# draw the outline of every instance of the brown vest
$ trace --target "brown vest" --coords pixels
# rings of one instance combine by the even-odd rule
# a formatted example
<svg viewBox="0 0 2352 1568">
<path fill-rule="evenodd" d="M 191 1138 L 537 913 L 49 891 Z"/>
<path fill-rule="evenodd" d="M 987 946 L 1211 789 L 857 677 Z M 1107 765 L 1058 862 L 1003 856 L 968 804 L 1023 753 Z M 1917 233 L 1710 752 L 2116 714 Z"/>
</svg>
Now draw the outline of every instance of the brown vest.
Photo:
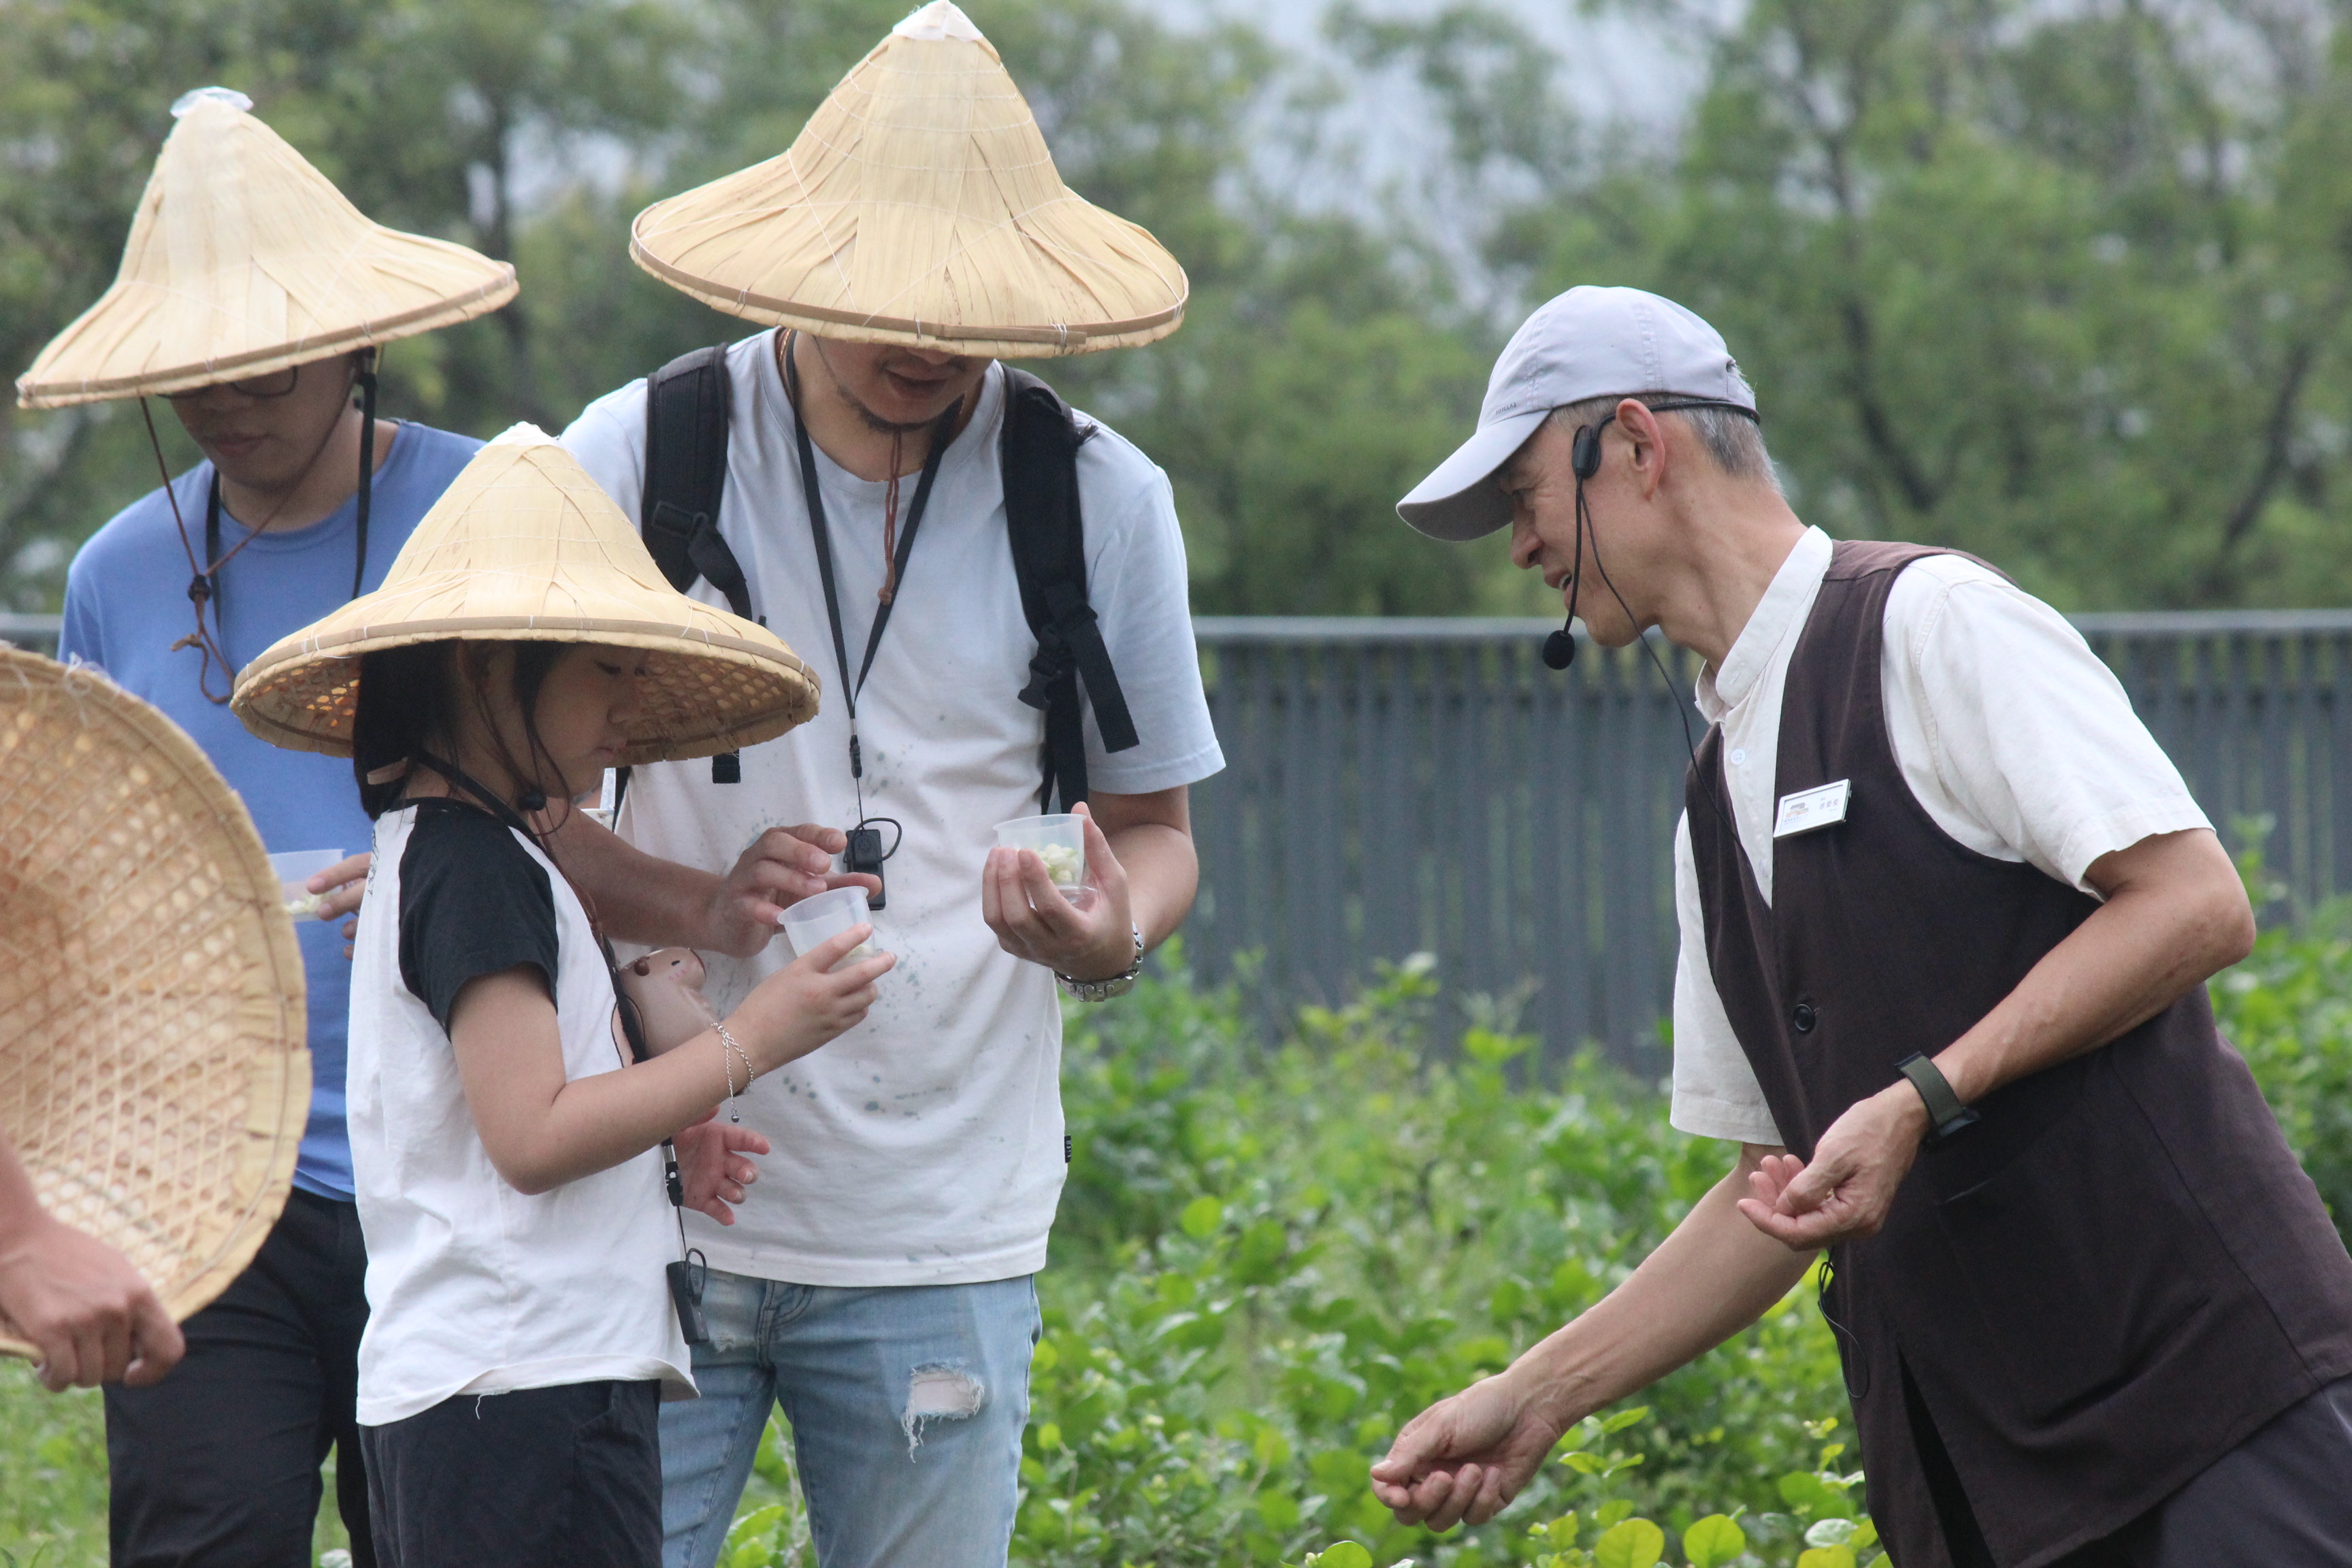
<svg viewBox="0 0 2352 1568">
<path fill-rule="evenodd" d="M 2033 1568 L 2121 1528 L 2288 1406 L 2352 1370 L 2352 1263 L 2238 1054 L 2220 1037 L 2200 985 L 2114 1043 L 1986 1096 L 1980 1123 L 1920 1155 L 1879 1236 L 1834 1249 L 1835 1278 L 1822 1302 L 1841 1335 L 1873 1512 L 1899 1568 L 1944 1568 L 1950 1561 L 1933 1492 L 1958 1483 L 2000 1568 Z M 1734 827 L 1717 727 L 1696 755 L 1685 794 L 1711 973 L 1788 1148 L 1804 1157 L 1843 1109 L 1896 1081 L 1899 1059 L 1940 1051 L 1987 1013 L 2097 904 L 2028 865 L 1995 860 L 1959 845 L 1934 824 L 1904 780 L 1885 724 L 1881 668 L 1884 609 L 1898 572 L 1932 550 L 1903 544 L 1841 542 L 1790 665 L 1780 729 L 1775 796 L 1850 779 L 1845 821 L 1774 842 L 1774 901 L 1763 900 Z"/>
</svg>

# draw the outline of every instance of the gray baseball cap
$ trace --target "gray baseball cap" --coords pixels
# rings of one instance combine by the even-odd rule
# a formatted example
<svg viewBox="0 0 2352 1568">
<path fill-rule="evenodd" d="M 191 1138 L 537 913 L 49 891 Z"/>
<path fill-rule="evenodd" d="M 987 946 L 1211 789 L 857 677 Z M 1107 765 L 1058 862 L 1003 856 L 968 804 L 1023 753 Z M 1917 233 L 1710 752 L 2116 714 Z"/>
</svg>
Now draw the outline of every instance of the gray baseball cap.
<svg viewBox="0 0 2352 1568">
<path fill-rule="evenodd" d="M 1664 393 L 1755 408 L 1754 396 L 1721 335 L 1699 316 L 1669 300 L 1630 287 L 1576 286 L 1540 306 L 1514 334 L 1494 367 L 1475 433 L 1397 505 L 1399 515 L 1420 532 L 1454 542 L 1480 537 L 1509 523 L 1510 505 L 1493 479 L 1554 408 L 1599 396 Z"/>
</svg>

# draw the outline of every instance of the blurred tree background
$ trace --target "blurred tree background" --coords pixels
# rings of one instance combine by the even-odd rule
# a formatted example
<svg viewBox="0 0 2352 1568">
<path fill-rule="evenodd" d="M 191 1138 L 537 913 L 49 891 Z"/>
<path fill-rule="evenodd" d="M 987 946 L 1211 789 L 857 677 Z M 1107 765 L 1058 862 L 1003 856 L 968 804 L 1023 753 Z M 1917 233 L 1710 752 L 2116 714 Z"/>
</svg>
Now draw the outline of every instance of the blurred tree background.
<svg viewBox="0 0 2352 1568">
<path fill-rule="evenodd" d="M 2331 0 L 1758 0 L 1742 8 L 1654 0 L 1639 16 L 1697 85 L 1664 128 L 1580 112 L 1577 72 L 1523 6 L 1331 5 L 1318 54 L 1279 47 L 1258 24 L 1137 0 L 971 0 L 1080 193 L 1152 228 L 1189 268 L 1194 295 L 1185 328 L 1157 347 L 1041 364 L 1064 391 L 1137 439 L 1175 479 L 1202 613 L 1469 613 L 1542 609 L 1548 596 L 1507 571 L 1499 545 L 1460 550 L 1421 542 L 1388 509 L 1471 425 L 1493 353 L 1526 308 L 1575 281 L 1636 283 L 1681 298 L 1721 326 L 1759 387 L 1774 450 L 1800 511 L 1841 535 L 1912 537 L 1979 551 L 2065 608 L 2326 604 L 2352 601 L 2352 417 L 2345 380 L 2352 299 L 2352 39 Z M 514 259 L 523 292 L 503 313 L 387 351 L 387 411 L 486 435 L 520 417 L 557 427 L 603 391 L 742 326 L 654 283 L 625 258 L 627 220 L 646 201 L 782 150 L 821 96 L 909 5 L 902 0 L 0 0 L 0 356 L 15 372 L 106 286 L 176 94 L 209 81 L 234 86 L 373 216 Z M 74 545 L 156 479 L 131 407 L 0 413 L 0 607 L 53 607 Z M 194 454 L 163 420 L 175 464 Z"/>
</svg>

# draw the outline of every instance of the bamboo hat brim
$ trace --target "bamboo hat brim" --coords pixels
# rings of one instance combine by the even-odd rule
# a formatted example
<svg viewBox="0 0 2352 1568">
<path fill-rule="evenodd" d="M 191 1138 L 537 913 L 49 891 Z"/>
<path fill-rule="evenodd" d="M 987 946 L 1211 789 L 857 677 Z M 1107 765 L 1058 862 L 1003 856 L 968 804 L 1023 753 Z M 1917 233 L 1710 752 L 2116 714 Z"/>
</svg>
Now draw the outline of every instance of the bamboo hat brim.
<svg viewBox="0 0 2352 1568">
<path fill-rule="evenodd" d="M 263 845 L 243 805 L 193 742 L 162 713 L 92 672 L 0 646 L 0 1125 L 50 1215 L 125 1253 L 176 1320 L 209 1303 L 250 1261 L 284 1206 L 308 1115 L 310 1087 L 302 957 Z M 0 1315 L 0 1354 L 36 1354 Z"/>
<path fill-rule="evenodd" d="M 394 230 L 369 220 L 294 149 L 226 95 L 210 89 L 184 100 L 135 213 L 118 278 L 100 300 L 49 342 L 16 384 L 21 406 L 49 407 L 189 390 L 221 381 L 245 378 L 453 324 L 501 307 L 518 291 L 514 268 L 452 243 Z"/>
<path fill-rule="evenodd" d="M 435 640 L 539 640 L 612 645 L 647 650 L 639 718 L 620 765 L 711 755 L 771 740 L 815 715 L 820 688 L 813 672 L 767 628 L 694 601 L 669 586 L 620 509 L 564 447 L 534 426 L 520 424 L 480 449 L 422 520 L 380 587 L 267 649 L 238 675 L 231 707 L 254 734 L 280 747 L 351 755 L 362 655 Z"/>
<path fill-rule="evenodd" d="M 633 223 L 631 257 L 661 280 L 727 313 L 845 341 L 897 343 L 969 355 L 1036 357 L 1150 343 L 1181 324 L 1190 285 L 1181 268 L 1147 230 L 1088 204 L 1064 185 L 1031 110 L 993 48 L 950 0 L 935 0 L 908 18 L 842 79 L 782 155 L 648 206 Z"/>
</svg>

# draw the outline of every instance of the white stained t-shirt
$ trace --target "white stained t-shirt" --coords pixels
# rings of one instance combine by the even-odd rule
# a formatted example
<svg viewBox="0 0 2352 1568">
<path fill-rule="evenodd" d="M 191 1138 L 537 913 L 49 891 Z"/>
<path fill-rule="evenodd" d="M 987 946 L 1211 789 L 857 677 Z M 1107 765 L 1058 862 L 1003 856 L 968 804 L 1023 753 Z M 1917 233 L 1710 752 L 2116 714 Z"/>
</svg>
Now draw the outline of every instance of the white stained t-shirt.
<svg viewBox="0 0 2352 1568">
<path fill-rule="evenodd" d="M 904 834 L 886 868 L 887 906 L 875 919 L 880 944 L 899 957 L 866 1021 L 819 1050 L 755 1082 L 740 1110 L 774 1145 L 731 1228 L 688 1215 L 689 1234 L 714 1267 L 758 1278 L 847 1287 L 979 1282 L 1039 1270 L 1065 1173 L 1058 996 L 1050 970 L 1005 954 L 982 917 L 980 871 L 1000 821 L 1037 814 L 1044 716 L 1018 700 L 1036 644 L 1023 616 L 1007 535 L 998 456 L 1004 376 L 991 367 L 973 418 L 946 451 L 873 668 L 856 700 L 867 816 L 896 819 Z M 719 530 L 745 571 L 752 608 L 822 679 L 822 706 L 814 721 L 741 754 L 741 783 L 714 784 L 708 760 L 635 768 L 616 828 L 642 850 L 720 873 L 766 828 L 810 822 L 845 829 L 858 819 L 847 754 L 849 726 L 801 483 L 793 418 L 769 331 L 731 347 L 732 418 Z M 1139 449 L 1099 424 L 1077 456 L 1090 598 L 1140 739 L 1138 747 L 1107 755 L 1089 710 L 1086 723 L 1090 785 L 1101 793 L 1142 794 L 1195 783 L 1222 768 L 1191 634 L 1184 552 L 1168 479 Z M 815 450 L 852 667 L 861 658 L 883 581 L 884 484 L 856 479 Z M 562 440 L 633 520 L 640 513 L 646 400 L 642 381 L 592 404 Z M 754 959 L 707 954 L 709 995 L 722 1016 L 793 955 L 781 933 Z M 901 480 L 901 527 L 918 485 Z M 699 580 L 693 595 L 716 605 L 724 598 Z"/>
<path fill-rule="evenodd" d="M 2151 837 L 2210 826 L 2173 764 L 2138 719 L 2119 682 L 2064 617 L 1983 566 L 1955 555 L 1919 558 L 1900 574 L 1885 602 L 1882 671 L 1885 711 L 1895 757 L 1912 793 L 1936 825 L 1960 845 L 1993 858 L 2030 864 L 2060 881 L 2097 896 L 2083 879 L 2095 860 Z M 1740 843 L 1768 904 L 1772 897 L 1778 744 L 1788 668 L 1832 559 L 1832 541 L 1811 528 L 1789 555 L 1722 663 L 1701 675 L 1696 695 L 1702 715 L 1722 728 L 1721 753 Z M 1672 1125 L 1686 1133 L 1775 1146 L 1782 1142 L 1752 1068 L 1736 1038 L 1710 972 L 1697 878 L 1686 816 L 1678 824 L 1675 856 L 1680 947 L 1675 986 Z"/>
<path fill-rule="evenodd" d="M 356 1202 L 368 1248 L 365 1281 L 370 1313 L 358 1352 L 357 1421 L 371 1426 L 403 1420 L 451 1397 L 599 1381 L 660 1381 L 667 1397 L 693 1394 L 688 1359 L 664 1270 L 682 1254 L 656 1149 L 530 1196 L 506 1183 L 481 1142 L 462 1083 L 446 1020 L 468 981 L 527 965 L 548 980 L 567 1081 L 622 1069 L 611 975 L 580 900 L 535 844 L 467 804 L 427 798 L 376 818 L 372 867 L 353 947 L 348 1096 Z"/>
</svg>

